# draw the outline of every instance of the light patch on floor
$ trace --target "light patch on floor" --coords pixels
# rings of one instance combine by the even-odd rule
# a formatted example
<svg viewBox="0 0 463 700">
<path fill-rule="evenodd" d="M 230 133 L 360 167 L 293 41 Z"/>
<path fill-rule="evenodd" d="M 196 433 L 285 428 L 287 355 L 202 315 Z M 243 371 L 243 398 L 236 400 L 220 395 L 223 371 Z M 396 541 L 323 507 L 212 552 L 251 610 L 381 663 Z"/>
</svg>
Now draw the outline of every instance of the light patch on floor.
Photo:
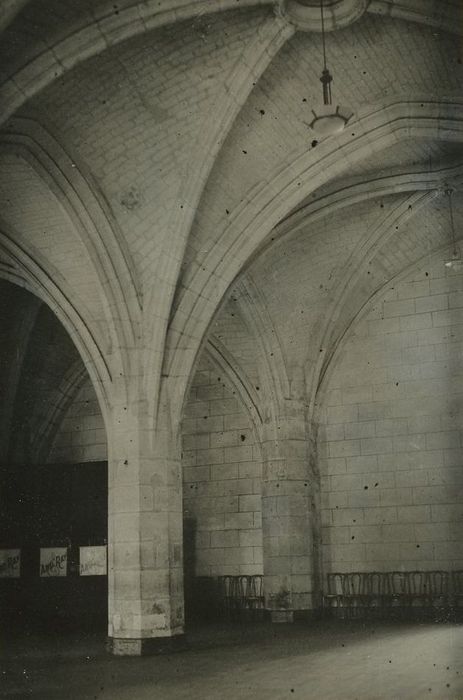
<svg viewBox="0 0 463 700">
<path fill-rule="evenodd" d="M 22 698 L 100 700 L 291 700 L 424 700 L 463 699 L 463 625 L 441 623 L 403 624 L 328 622 L 315 625 L 273 626 L 265 624 L 247 626 L 237 625 L 196 629 L 189 634 L 189 650 L 171 655 L 139 658 L 116 658 L 105 654 L 103 639 L 94 637 L 34 638 L 10 641 L 4 647 L 2 666 L 3 685 L 1 698 Z"/>
</svg>

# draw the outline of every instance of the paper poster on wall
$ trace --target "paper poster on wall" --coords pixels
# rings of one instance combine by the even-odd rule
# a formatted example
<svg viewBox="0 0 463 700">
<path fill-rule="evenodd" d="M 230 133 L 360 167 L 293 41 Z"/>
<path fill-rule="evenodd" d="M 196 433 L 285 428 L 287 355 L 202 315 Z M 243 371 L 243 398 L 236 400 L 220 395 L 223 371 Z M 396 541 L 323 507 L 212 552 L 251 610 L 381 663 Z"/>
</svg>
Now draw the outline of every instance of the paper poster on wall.
<svg viewBox="0 0 463 700">
<path fill-rule="evenodd" d="M 0 551 L 0 578 L 20 578 L 20 549 L 5 549 Z"/>
<path fill-rule="evenodd" d="M 40 548 L 40 577 L 62 577 L 67 575 L 67 556 L 68 550 L 65 548 L 53 547 L 55 548 Z"/>
<path fill-rule="evenodd" d="M 80 576 L 87 576 L 106 575 L 107 571 L 107 561 L 106 546 L 85 546 L 80 548 Z"/>
</svg>

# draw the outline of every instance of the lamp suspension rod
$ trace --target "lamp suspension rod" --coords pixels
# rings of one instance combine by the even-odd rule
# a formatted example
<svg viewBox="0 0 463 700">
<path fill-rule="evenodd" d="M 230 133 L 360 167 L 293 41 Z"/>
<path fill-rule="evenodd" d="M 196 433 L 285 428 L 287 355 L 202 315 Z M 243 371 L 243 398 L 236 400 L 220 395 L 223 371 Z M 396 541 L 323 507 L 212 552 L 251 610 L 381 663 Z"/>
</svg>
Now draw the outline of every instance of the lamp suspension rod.
<svg viewBox="0 0 463 700">
<path fill-rule="evenodd" d="M 324 65 L 321 78 L 320 79 L 322 83 L 323 89 L 323 100 L 325 105 L 332 105 L 331 88 L 332 77 L 327 67 L 326 54 L 325 26 L 324 17 L 324 7 L 323 0 L 320 0 L 321 19 L 322 29 L 323 62 Z"/>
<path fill-rule="evenodd" d="M 324 0 L 320 0 L 321 19 L 322 35 L 323 56 L 324 66 L 324 70 L 327 70 L 326 51 L 325 31 L 324 14 Z"/>
</svg>

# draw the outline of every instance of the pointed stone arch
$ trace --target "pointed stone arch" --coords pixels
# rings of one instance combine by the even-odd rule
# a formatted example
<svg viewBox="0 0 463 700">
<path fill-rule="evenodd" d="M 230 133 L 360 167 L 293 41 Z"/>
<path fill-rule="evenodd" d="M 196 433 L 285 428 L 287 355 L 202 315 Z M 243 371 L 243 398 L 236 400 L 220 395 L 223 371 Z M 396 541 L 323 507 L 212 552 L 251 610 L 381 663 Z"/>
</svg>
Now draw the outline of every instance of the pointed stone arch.
<svg viewBox="0 0 463 700">
<path fill-rule="evenodd" d="M 433 138 L 458 142 L 463 141 L 463 122 L 460 102 L 449 100 L 445 102 L 424 101 L 420 102 L 400 102 L 368 110 L 352 125 L 355 131 L 349 130 L 338 138 L 325 139 L 317 148 L 315 159 L 313 152 L 307 151 L 285 168 L 269 183 L 252 193 L 241 208 L 230 213 L 229 223 L 210 251 L 191 283 L 192 293 L 184 298 L 171 322 L 171 337 L 168 341 L 164 373 L 175 376 L 185 387 L 189 372 L 184 370 L 191 367 L 198 348 L 212 317 L 230 285 L 253 257 L 264 242 L 272 229 L 316 189 L 334 177 L 346 172 L 350 166 L 404 138 Z"/>
</svg>

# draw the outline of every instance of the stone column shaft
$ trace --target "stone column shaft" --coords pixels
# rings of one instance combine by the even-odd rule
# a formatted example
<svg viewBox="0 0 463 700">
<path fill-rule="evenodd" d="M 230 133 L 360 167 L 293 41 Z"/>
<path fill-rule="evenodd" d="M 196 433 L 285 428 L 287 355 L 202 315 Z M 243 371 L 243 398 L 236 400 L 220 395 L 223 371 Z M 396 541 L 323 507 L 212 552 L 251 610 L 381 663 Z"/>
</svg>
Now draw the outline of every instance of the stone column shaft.
<svg viewBox="0 0 463 700">
<path fill-rule="evenodd" d="M 264 557 L 264 574 L 266 605 L 275 621 L 293 621 L 295 612 L 311 610 L 318 606 L 318 557 L 319 481 L 316 468 L 315 442 L 306 427 L 304 412 L 300 410 L 291 415 L 280 416 L 277 427 L 279 439 L 264 440 L 264 470 L 262 504 Z"/>
<path fill-rule="evenodd" d="M 144 401 L 114 406 L 112 428 L 108 436 L 109 448 L 109 511 L 108 536 L 109 620 L 108 632 L 114 654 L 136 655 L 147 652 L 159 645 L 166 646 L 166 640 L 183 634 L 182 502 L 180 453 L 169 425 L 154 428 Z"/>
</svg>

